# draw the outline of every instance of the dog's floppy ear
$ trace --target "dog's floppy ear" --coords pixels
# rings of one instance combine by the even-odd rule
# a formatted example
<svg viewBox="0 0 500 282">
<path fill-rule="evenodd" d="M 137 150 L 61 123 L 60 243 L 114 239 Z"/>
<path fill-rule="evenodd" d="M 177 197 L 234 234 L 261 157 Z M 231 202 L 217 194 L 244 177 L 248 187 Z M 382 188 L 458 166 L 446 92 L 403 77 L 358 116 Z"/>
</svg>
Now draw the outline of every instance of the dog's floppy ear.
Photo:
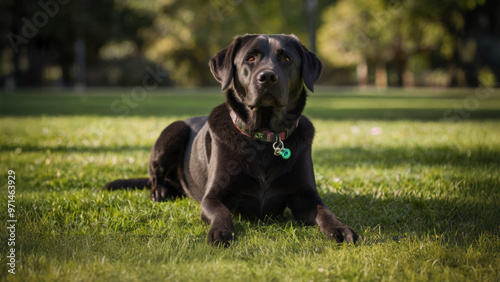
<svg viewBox="0 0 500 282">
<path fill-rule="evenodd" d="M 312 92 L 314 92 L 314 83 L 320 78 L 323 68 L 323 66 L 321 62 L 313 52 L 309 51 L 306 47 L 299 43 L 300 49 L 299 47 L 299 51 L 301 58 L 302 62 L 301 68 L 301 72 L 303 80 L 307 88 Z"/>
<path fill-rule="evenodd" d="M 234 59 L 242 41 L 241 37 L 236 37 L 230 45 L 221 50 L 214 56 L 210 59 L 209 64 L 210 69 L 214 77 L 221 85 L 221 90 L 223 91 L 228 88 L 232 81 L 234 76 Z"/>
</svg>

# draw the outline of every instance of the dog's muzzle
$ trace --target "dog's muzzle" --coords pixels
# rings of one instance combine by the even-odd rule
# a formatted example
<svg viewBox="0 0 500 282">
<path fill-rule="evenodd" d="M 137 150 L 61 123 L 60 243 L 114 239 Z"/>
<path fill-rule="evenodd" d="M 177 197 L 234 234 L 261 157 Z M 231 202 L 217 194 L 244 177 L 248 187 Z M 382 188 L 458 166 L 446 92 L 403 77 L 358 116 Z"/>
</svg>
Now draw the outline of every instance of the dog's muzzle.
<svg viewBox="0 0 500 282">
<path fill-rule="evenodd" d="M 259 72 L 257 75 L 257 81 L 259 81 L 259 83 L 263 85 L 270 86 L 274 84 L 278 81 L 279 77 L 278 76 L 274 71 L 270 70 L 266 70 Z"/>
</svg>

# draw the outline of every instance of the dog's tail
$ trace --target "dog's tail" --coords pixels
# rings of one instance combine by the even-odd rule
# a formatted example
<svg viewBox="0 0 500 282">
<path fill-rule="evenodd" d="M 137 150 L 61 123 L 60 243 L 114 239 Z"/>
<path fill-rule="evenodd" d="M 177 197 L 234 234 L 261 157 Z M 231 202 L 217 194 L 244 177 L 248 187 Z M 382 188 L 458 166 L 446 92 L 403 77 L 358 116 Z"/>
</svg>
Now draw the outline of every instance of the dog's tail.
<svg viewBox="0 0 500 282">
<path fill-rule="evenodd" d="M 149 178 L 136 178 L 134 179 L 121 179 L 115 180 L 106 184 L 103 188 L 103 189 L 111 191 L 115 190 L 126 189 L 138 189 L 151 188 L 152 184 Z"/>
</svg>

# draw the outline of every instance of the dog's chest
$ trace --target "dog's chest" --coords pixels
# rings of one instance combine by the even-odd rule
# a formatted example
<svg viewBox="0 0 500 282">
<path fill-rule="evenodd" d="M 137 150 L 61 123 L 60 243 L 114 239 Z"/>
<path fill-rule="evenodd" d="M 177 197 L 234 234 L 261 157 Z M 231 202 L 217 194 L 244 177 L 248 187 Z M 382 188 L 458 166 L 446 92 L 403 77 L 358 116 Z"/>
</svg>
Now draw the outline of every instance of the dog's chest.
<svg viewBox="0 0 500 282">
<path fill-rule="evenodd" d="M 247 175 L 246 180 L 242 182 L 240 198 L 237 210 L 246 217 L 251 218 L 263 218 L 266 216 L 273 216 L 280 215 L 284 208 L 286 188 L 279 184 L 282 177 L 286 177 L 287 169 L 287 165 L 279 162 L 277 163 L 272 159 L 270 160 L 266 159 L 259 162 L 248 171 L 245 171 Z"/>
<path fill-rule="evenodd" d="M 283 159 L 273 155 L 272 149 L 266 148 L 256 155 L 255 159 L 251 161 L 246 171 L 247 175 L 254 179 L 258 186 L 260 187 L 259 192 L 264 195 L 268 193 L 268 190 L 272 188 L 274 182 L 278 179 L 286 174 L 289 166 L 287 162 L 283 162 Z"/>
</svg>

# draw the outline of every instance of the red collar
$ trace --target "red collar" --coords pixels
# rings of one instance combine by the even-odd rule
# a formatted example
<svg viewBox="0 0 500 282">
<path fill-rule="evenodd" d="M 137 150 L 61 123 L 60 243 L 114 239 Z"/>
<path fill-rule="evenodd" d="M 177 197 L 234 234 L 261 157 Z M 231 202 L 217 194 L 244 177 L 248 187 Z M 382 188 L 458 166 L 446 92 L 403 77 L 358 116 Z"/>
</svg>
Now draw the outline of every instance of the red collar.
<svg viewBox="0 0 500 282">
<path fill-rule="evenodd" d="M 281 141 L 286 139 L 291 136 L 298 126 L 299 122 L 299 118 L 294 125 L 288 128 L 281 132 L 274 132 L 270 130 L 265 129 L 260 131 L 250 131 L 246 129 L 245 124 L 236 114 L 233 110 L 230 113 L 233 123 L 240 132 L 245 135 L 256 140 L 264 142 L 274 142 L 279 139 Z"/>
</svg>

